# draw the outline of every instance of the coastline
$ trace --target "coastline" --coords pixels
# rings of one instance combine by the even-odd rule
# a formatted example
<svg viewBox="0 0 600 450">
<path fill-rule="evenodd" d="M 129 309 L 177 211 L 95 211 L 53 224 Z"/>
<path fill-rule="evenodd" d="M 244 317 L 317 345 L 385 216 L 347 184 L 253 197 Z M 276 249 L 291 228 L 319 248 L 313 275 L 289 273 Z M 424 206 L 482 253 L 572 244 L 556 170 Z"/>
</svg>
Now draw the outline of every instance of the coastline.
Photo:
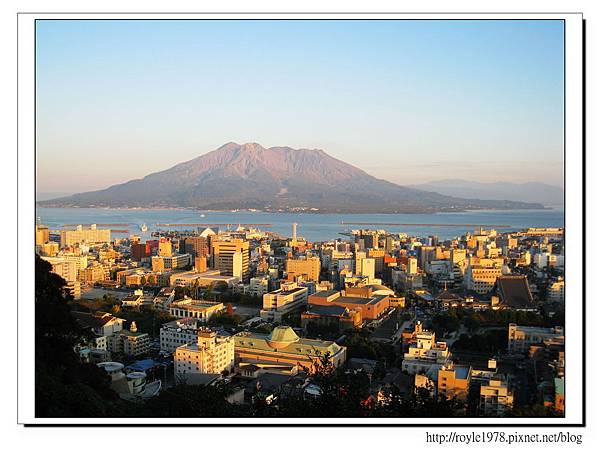
<svg viewBox="0 0 600 450">
<path fill-rule="evenodd" d="M 438 210 L 440 209 L 434 209 L 398 211 L 349 211 L 343 210 L 339 211 L 307 209 L 298 210 L 294 209 L 279 210 L 249 209 L 201 209 L 194 207 L 160 206 L 154 207 L 150 206 L 140 207 L 122 207 L 59 205 L 39 205 L 36 201 L 36 208 L 61 209 L 88 209 L 118 211 L 194 211 L 200 213 L 225 213 L 229 214 L 242 213 L 287 214 L 335 215 L 363 215 L 367 214 L 384 215 L 388 215 L 409 214 L 413 215 L 422 214 L 443 214 L 488 212 L 533 211 L 549 211 L 563 209 L 565 207 L 555 207 L 543 205 L 541 208 L 499 208 L 495 209 L 489 208 L 464 208 L 466 209 L 457 208 Z"/>
</svg>

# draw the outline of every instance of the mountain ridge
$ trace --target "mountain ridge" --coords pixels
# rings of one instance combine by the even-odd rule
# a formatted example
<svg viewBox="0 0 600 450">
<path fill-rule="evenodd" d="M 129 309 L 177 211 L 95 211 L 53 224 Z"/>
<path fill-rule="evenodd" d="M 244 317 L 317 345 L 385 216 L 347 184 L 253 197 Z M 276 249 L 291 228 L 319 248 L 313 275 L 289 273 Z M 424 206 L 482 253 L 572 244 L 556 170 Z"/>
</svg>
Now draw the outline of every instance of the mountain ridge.
<svg viewBox="0 0 600 450">
<path fill-rule="evenodd" d="M 290 147 L 264 147 L 256 143 L 240 144 L 229 142 L 214 150 L 161 171 L 103 189 L 81 193 L 57 199 L 38 202 L 41 206 L 136 207 L 186 207 L 219 210 L 238 209 L 285 210 L 307 210 L 323 212 L 368 213 L 384 213 L 458 211 L 469 209 L 509 209 L 544 208 L 539 204 L 516 202 L 508 200 L 484 201 L 476 199 L 463 199 L 398 185 L 372 176 L 361 169 L 337 159 L 320 149 L 294 149 Z"/>
</svg>

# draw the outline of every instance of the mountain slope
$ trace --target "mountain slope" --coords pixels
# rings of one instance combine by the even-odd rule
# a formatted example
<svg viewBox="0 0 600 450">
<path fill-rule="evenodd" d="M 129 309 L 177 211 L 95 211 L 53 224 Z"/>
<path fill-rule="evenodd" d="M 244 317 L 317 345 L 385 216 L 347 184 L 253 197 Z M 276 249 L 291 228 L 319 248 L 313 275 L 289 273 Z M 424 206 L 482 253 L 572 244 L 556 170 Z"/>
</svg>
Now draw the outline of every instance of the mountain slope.
<svg viewBox="0 0 600 450">
<path fill-rule="evenodd" d="M 562 205 L 564 202 L 564 190 L 560 187 L 537 182 L 519 183 L 500 182 L 486 183 L 475 182 L 457 179 L 447 179 L 410 186 L 416 189 L 437 192 L 443 192 L 448 195 L 470 199 L 476 198 L 490 200 L 511 199 L 517 201 L 540 203 L 546 205 Z"/>
<path fill-rule="evenodd" d="M 166 170 L 97 191 L 83 193 L 38 203 L 45 206 L 73 206 L 152 207 L 167 206 L 190 207 L 206 209 L 234 209 L 251 208 L 271 210 L 302 208 L 315 208 L 322 212 L 424 212 L 487 208 L 534 208 L 542 206 L 502 200 L 495 201 L 467 200 L 400 186 L 387 181 L 378 179 L 355 167 L 332 157 L 322 150 L 294 149 L 287 147 L 264 148 L 255 143 L 241 145 L 231 142 L 215 150 Z"/>
</svg>

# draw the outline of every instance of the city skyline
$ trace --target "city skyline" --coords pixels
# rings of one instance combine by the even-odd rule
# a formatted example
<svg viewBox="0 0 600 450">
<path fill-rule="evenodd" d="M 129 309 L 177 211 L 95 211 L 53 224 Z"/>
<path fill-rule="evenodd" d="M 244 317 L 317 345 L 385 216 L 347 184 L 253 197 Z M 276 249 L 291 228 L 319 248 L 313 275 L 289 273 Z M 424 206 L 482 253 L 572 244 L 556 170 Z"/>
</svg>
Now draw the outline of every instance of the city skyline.
<svg viewBox="0 0 600 450">
<path fill-rule="evenodd" d="M 204 154 L 228 141 L 260 143 L 266 147 L 319 148 L 376 176 L 402 185 L 448 178 L 459 178 L 477 181 L 538 181 L 562 186 L 563 130 L 563 27 L 562 21 L 462 21 L 263 21 L 37 21 L 37 191 L 68 193 L 98 189 L 137 178 Z"/>
</svg>

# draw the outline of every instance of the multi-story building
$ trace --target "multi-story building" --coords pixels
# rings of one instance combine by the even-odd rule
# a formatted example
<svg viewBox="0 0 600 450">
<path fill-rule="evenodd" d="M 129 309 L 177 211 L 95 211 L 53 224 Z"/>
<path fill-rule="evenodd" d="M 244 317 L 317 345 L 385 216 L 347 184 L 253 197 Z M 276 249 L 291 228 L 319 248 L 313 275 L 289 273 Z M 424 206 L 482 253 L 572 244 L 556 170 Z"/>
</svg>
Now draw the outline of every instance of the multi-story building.
<svg viewBox="0 0 600 450">
<path fill-rule="evenodd" d="M 372 288 L 365 289 L 359 288 L 355 290 L 349 289 L 342 291 L 330 290 L 317 292 L 308 298 L 309 305 L 334 306 L 340 306 L 347 309 L 360 311 L 362 320 L 374 320 L 380 318 L 390 307 L 390 296 L 386 294 L 380 295 L 374 294 Z"/>
<path fill-rule="evenodd" d="M 131 255 L 132 259 L 136 261 L 140 261 L 143 259 L 151 257 L 151 246 L 149 242 L 144 243 L 131 243 Z"/>
<path fill-rule="evenodd" d="M 186 298 L 172 302 L 169 308 L 170 315 L 177 318 L 186 318 L 190 317 L 199 319 L 203 322 L 208 321 L 212 315 L 220 312 L 225 309 L 223 303 L 219 302 L 212 302 L 208 301 L 191 299 L 186 297 Z"/>
<path fill-rule="evenodd" d="M 142 289 L 136 289 L 133 294 L 131 294 L 121 299 L 121 307 L 133 307 L 150 306 L 154 305 L 154 296 L 152 295 L 145 294 Z"/>
<path fill-rule="evenodd" d="M 260 312 L 260 317 L 266 320 L 277 322 L 281 322 L 283 316 L 299 310 L 301 308 L 307 304 L 308 290 L 306 287 L 299 287 L 297 283 L 292 282 L 282 283 L 281 288 L 263 295 L 263 307 Z"/>
<path fill-rule="evenodd" d="M 85 228 L 81 225 L 77 225 L 76 230 L 60 230 L 60 243 L 62 248 L 78 244 L 96 244 L 111 243 L 111 231 L 108 229 L 98 229 L 96 225 L 92 224 L 89 228 Z"/>
<path fill-rule="evenodd" d="M 195 318 L 183 318 L 163 324 L 160 330 L 160 348 L 162 352 L 173 353 L 179 347 L 186 344 L 192 344 L 197 342 L 198 332 L 202 327 L 204 322 Z"/>
<path fill-rule="evenodd" d="M 414 275 L 418 273 L 418 262 L 417 258 L 413 257 L 409 257 L 407 260 L 406 267 L 406 271 L 405 269 L 406 274 L 410 275 Z"/>
<path fill-rule="evenodd" d="M 454 363 L 450 363 L 443 366 L 438 370 L 437 379 L 437 391 L 439 396 L 442 396 L 449 400 L 456 399 L 462 402 L 467 402 L 471 376 L 471 367 L 467 366 L 455 365 Z"/>
<path fill-rule="evenodd" d="M 36 252 L 41 256 L 48 256 L 52 257 L 57 255 L 59 251 L 59 244 L 56 242 L 48 242 L 40 245 L 36 245 Z"/>
<path fill-rule="evenodd" d="M 490 379 L 487 383 L 483 383 L 480 388 L 480 401 L 479 403 L 480 413 L 485 416 L 502 416 L 506 414 L 513 405 L 513 393 L 504 377 L 498 375 Z"/>
<path fill-rule="evenodd" d="M 200 273 L 204 272 L 208 270 L 208 260 L 206 256 L 195 256 L 194 259 L 194 269 L 195 271 Z"/>
<path fill-rule="evenodd" d="M 79 280 L 83 283 L 89 284 L 93 284 L 100 281 L 104 281 L 110 279 L 110 273 L 104 265 L 96 263 L 92 263 L 87 267 L 80 270 L 78 276 Z"/>
<path fill-rule="evenodd" d="M 234 361 L 235 341 L 232 336 L 223 336 L 212 330 L 207 328 L 202 328 L 197 331 L 196 342 L 182 345 L 176 348 L 174 356 L 175 372 L 176 378 L 187 378 L 186 374 L 197 374 L 202 373 L 219 374 L 225 371 L 230 372 L 234 369 Z"/>
<path fill-rule="evenodd" d="M 243 366 L 254 365 L 266 372 L 293 374 L 300 370 L 312 370 L 316 360 L 328 354 L 333 365 L 336 369 L 346 361 L 346 348 L 331 341 L 325 341 L 301 338 L 288 326 L 279 326 L 274 328 L 270 335 L 248 332 L 242 332 L 235 335 L 235 363 L 238 370 L 243 370 Z"/>
<path fill-rule="evenodd" d="M 103 350 L 111 350 L 109 341 L 109 337 L 120 333 L 123 329 L 123 324 L 125 320 L 113 316 L 112 314 L 98 311 L 99 312 L 91 313 L 73 311 L 72 314 L 77 322 L 83 329 L 87 329 L 91 331 L 95 337 L 91 347 Z"/>
<path fill-rule="evenodd" d="M 131 356 L 138 356 L 147 353 L 150 348 L 150 342 L 149 335 L 138 331 L 136 323 L 132 322 L 130 330 L 123 329 L 123 324 L 126 320 L 115 317 L 108 313 L 100 312 L 93 313 L 73 312 L 72 314 L 80 325 L 84 328 L 90 329 L 95 336 L 95 344 L 93 348 L 104 350 L 114 353 L 121 353 Z"/>
<path fill-rule="evenodd" d="M 524 326 L 518 326 L 517 324 L 511 323 L 508 329 L 508 344 L 507 348 L 510 353 L 527 353 L 531 345 L 538 344 L 545 344 L 564 343 L 564 331 L 563 327 L 557 326 L 553 328 L 532 327 Z"/>
<path fill-rule="evenodd" d="M 410 374 L 415 374 L 419 373 L 426 374 L 436 371 L 451 362 L 451 354 L 446 342 L 436 342 L 434 332 L 423 330 L 421 322 L 417 322 L 415 326 L 415 341 L 408 348 L 408 352 L 404 354 L 404 358 L 402 364 L 402 369 Z"/>
<path fill-rule="evenodd" d="M 497 279 L 499 277 L 503 274 L 502 269 L 502 263 L 492 262 L 494 263 L 474 264 L 468 264 L 465 273 L 464 282 L 466 289 L 474 291 L 480 294 L 484 294 L 489 293 L 493 289 Z"/>
<path fill-rule="evenodd" d="M 393 268 L 391 274 L 392 283 L 395 288 L 401 291 L 406 292 L 414 290 L 423 288 L 424 285 L 423 280 L 423 275 L 417 272 L 410 274 L 405 271 L 398 268 Z"/>
<path fill-rule="evenodd" d="M 162 288 L 158 294 L 154 299 L 153 303 L 155 309 L 162 311 L 167 311 L 168 313 L 171 304 L 175 299 L 175 289 L 171 287 Z"/>
<path fill-rule="evenodd" d="M 308 256 L 306 257 L 292 258 L 288 258 L 286 262 L 286 270 L 288 281 L 296 281 L 300 276 L 305 280 L 319 282 L 319 278 L 321 267 L 320 258 Z"/>
<path fill-rule="evenodd" d="M 242 281 L 247 282 L 249 277 L 249 242 L 242 239 L 236 239 L 224 240 L 224 238 L 212 239 L 212 247 L 213 265 L 215 269 L 219 270 L 221 274 L 240 277 Z"/>
<path fill-rule="evenodd" d="M 152 256 L 152 270 L 155 272 L 168 272 L 177 269 L 185 268 L 190 266 L 192 262 L 191 255 L 187 254 L 175 254 L 167 256 Z"/>
<path fill-rule="evenodd" d="M 374 263 L 374 273 L 373 278 L 377 274 L 382 274 L 384 267 L 384 258 L 386 254 L 386 250 L 382 249 L 371 248 L 367 250 L 367 255 L 369 259 L 373 259 Z"/>
<path fill-rule="evenodd" d="M 37 246 L 41 246 L 45 244 L 49 241 L 49 229 L 47 226 L 40 224 L 36 224 L 35 241 L 35 245 Z"/>
<path fill-rule="evenodd" d="M 564 302 L 565 296 L 564 292 L 565 286 L 564 280 L 560 276 L 559 279 L 549 284 L 547 290 L 547 300 L 553 302 Z"/>
<path fill-rule="evenodd" d="M 206 257 L 210 254 L 209 240 L 207 237 L 201 236 L 190 236 L 192 237 L 187 237 L 180 242 L 180 253 L 187 253 L 191 254 L 195 261 L 199 257 Z"/>
<path fill-rule="evenodd" d="M 157 255 L 161 257 L 171 257 L 173 254 L 173 246 L 171 240 L 163 237 L 159 239 L 158 246 L 158 250 Z"/>
<path fill-rule="evenodd" d="M 170 277 L 170 286 L 176 286 L 183 287 L 196 285 L 200 287 L 204 287 L 221 284 L 231 289 L 234 286 L 240 281 L 239 277 L 223 275 L 222 276 L 218 270 L 209 270 L 204 272 L 186 271 L 173 273 Z"/>
<path fill-rule="evenodd" d="M 269 276 L 262 276 L 260 277 L 254 277 L 250 279 L 250 283 L 248 287 L 247 294 L 257 296 L 262 296 L 268 293 L 269 287 Z"/>
<path fill-rule="evenodd" d="M 132 322 L 130 330 L 121 330 L 117 335 L 113 334 L 110 340 L 114 341 L 112 351 L 135 357 L 148 353 L 150 349 L 150 339 L 148 334 L 140 332 L 138 330 L 135 322 Z"/>
<path fill-rule="evenodd" d="M 119 285 L 136 286 L 144 284 L 152 274 L 152 272 L 146 269 L 137 267 L 137 268 L 128 269 L 119 271 L 116 274 L 116 280 Z"/>
<path fill-rule="evenodd" d="M 78 267 L 77 261 L 72 259 L 68 260 L 62 257 L 42 257 L 42 259 L 50 263 L 52 267 L 52 271 L 63 278 L 66 282 L 72 282 L 77 281 L 78 273 Z"/>
<path fill-rule="evenodd" d="M 360 276 L 367 279 L 371 280 L 371 283 L 375 278 L 375 258 L 361 258 L 356 260 L 356 275 Z"/>
<path fill-rule="evenodd" d="M 79 299 L 81 296 L 81 283 L 78 281 L 68 281 L 65 287 L 65 290 L 75 299 Z"/>
</svg>

